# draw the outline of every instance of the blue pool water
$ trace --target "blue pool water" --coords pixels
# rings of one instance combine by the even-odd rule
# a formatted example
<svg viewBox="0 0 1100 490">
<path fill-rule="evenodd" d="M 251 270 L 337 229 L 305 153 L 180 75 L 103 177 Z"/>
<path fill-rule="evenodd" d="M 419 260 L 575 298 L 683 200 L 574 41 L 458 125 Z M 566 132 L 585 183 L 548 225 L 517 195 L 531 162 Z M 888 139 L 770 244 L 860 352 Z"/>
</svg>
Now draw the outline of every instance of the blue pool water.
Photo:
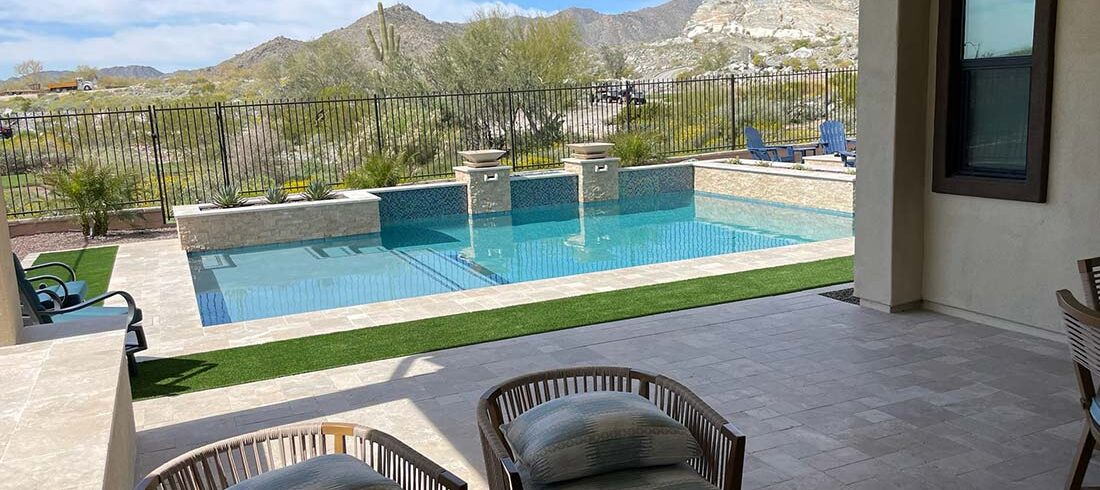
<svg viewBox="0 0 1100 490">
<path fill-rule="evenodd" d="M 547 206 L 471 218 L 461 215 L 385 224 L 379 234 L 244 248 L 189 254 L 189 262 L 204 326 L 512 283 L 852 236 L 852 218 L 848 214 L 817 211 L 687 191 L 596 204 Z"/>
</svg>

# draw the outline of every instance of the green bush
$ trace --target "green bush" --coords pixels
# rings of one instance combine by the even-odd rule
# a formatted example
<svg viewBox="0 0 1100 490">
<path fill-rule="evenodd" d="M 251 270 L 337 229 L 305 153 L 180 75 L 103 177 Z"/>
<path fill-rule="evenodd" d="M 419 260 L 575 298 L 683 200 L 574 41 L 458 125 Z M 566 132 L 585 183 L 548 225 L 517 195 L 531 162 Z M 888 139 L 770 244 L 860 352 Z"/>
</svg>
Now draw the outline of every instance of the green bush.
<svg viewBox="0 0 1100 490">
<path fill-rule="evenodd" d="M 389 187 L 399 184 L 401 179 L 413 166 L 418 154 L 402 151 L 395 154 L 387 154 L 375 153 L 370 155 L 362 165 L 345 175 L 345 183 L 348 188 L 368 188 Z"/>
<path fill-rule="evenodd" d="M 137 193 L 137 181 L 132 175 L 116 172 L 105 165 L 84 161 L 70 168 L 64 168 L 46 174 L 43 179 L 54 195 L 77 213 L 82 233 L 87 236 L 103 236 L 107 234 L 111 216 L 126 216 L 125 207 L 133 202 Z"/>
<path fill-rule="evenodd" d="M 612 156 L 620 158 L 622 166 L 626 167 L 650 163 L 656 163 L 663 160 L 657 149 L 652 135 L 640 133 L 620 133 L 611 138 L 611 142 L 615 144 L 611 151 Z"/>
</svg>

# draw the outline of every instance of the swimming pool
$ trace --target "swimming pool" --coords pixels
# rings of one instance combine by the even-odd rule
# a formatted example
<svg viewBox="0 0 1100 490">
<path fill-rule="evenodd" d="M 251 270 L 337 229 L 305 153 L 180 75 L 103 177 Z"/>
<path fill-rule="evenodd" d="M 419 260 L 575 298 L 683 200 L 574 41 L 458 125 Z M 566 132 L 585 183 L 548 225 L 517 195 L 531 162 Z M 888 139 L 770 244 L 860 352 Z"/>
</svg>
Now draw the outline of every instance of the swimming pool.
<svg viewBox="0 0 1100 490">
<path fill-rule="evenodd" d="M 202 322 L 206 326 L 549 278 L 840 238 L 852 236 L 852 218 L 850 214 L 800 208 L 696 192 L 682 192 L 597 203 L 544 206 L 471 217 L 464 214 L 383 224 L 381 233 L 331 239 L 193 253 L 188 256 Z"/>
</svg>

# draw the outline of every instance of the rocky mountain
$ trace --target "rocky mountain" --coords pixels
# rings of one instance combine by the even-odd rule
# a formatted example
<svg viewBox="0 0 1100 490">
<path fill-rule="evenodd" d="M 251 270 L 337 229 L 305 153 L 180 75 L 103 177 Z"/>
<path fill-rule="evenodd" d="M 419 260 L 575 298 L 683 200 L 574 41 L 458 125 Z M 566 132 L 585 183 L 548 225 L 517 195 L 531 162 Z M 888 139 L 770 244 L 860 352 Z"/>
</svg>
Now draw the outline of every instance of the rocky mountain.
<svg viewBox="0 0 1100 490">
<path fill-rule="evenodd" d="M 267 61 L 278 61 L 292 54 L 306 44 L 305 42 L 280 36 L 238 54 L 214 67 L 217 70 L 237 69 L 237 70 L 254 68 Z"/>
<path fill-rule="evenodd" d="M 115 66 L 97 69 L 97 76 L 101 78 L 116 78 L 139 79 L 143 80 L 160 78 L 164 76 L 164 73 L 150 66 L 140 65 L 129 65 L 125 66 Z M 74 78 L 77 74 L 70 70 L 47 70 L 38 73 L 35 77 L 41 83 L 47 83 Z M 19 83 L 26 77 L 16 76 L 0 82 L 1 83 Z"/>
<path fill-rule="evenodd" d="M 660 5 L 619 14 L 606 14 L 584 8 L 570 8 L 553 14 L 574 19 L 586 44 L 595 52 L 613 46 L 623 49 L 641 77 L 668 76 L 690 73 L 777 71 L 817 67 L 842 67 L 855 63 L 859 0 L 670 0 Z M 415 56 L 429 54 L 446 39 L 461 32 L 465 24 L 433 21 L 405 5 L 397 4 L 385 9 L 386 21 L 395 27 L 402 39 L 402 51 Z M 277 61 L 302 48 L 307 42 L 278 37 L 229 59 L 209 69 L 250 69 L 268 61 Z M 375 64 L 367 44 L 367 29 L 378 29 L 378 12 L 372 12 L 349 25 L 323 34 L 322 39 L 340 39 L 358 46 L 364 63 Z"/>
<path fill-rule="evenodd" d="M 584 41 L 589 46 L 600 47 L 613 45 L 627 47 L 638 44 L 659 41 L 679 36 L 687 23 L 704 2 L 700 0 L 672 0 L 660 5 L 620 14 L 603 14 L 591 9 L 569 8 L 554 15 L 572 17 L 577 23 Z"/>
</svg>

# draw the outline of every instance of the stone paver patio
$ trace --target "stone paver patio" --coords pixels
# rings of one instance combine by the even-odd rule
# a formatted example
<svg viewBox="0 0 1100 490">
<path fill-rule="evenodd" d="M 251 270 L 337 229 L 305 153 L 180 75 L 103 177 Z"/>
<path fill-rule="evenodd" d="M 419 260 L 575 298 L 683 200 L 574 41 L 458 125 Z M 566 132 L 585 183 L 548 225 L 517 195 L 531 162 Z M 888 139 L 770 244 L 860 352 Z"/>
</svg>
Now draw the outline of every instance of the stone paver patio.
<svg viewBox="0 0 1100 490">
<path fill-rule="evenodd" d="M 659 315 L 352 366 L 180 396 L 136 402 L 140 474 L 191 448 L 240 433 L 283 424 L 322 419 L 362 423 L 390 432 L 471 482 L 471 488 L 484 488 L 480 448 L 474 422 L 475 401 L 489 385 L 525 372 L 569 365 L 625 365 L 668 374 L 684 382 L 749 435 L 744 487 L 776 489 L 824 488 L 1029 489 L 1061 488 L 1082 425 L 1065 345 L 925 311 L 888 315 L 823 297 L 812 291 Z"/>
</svg>

